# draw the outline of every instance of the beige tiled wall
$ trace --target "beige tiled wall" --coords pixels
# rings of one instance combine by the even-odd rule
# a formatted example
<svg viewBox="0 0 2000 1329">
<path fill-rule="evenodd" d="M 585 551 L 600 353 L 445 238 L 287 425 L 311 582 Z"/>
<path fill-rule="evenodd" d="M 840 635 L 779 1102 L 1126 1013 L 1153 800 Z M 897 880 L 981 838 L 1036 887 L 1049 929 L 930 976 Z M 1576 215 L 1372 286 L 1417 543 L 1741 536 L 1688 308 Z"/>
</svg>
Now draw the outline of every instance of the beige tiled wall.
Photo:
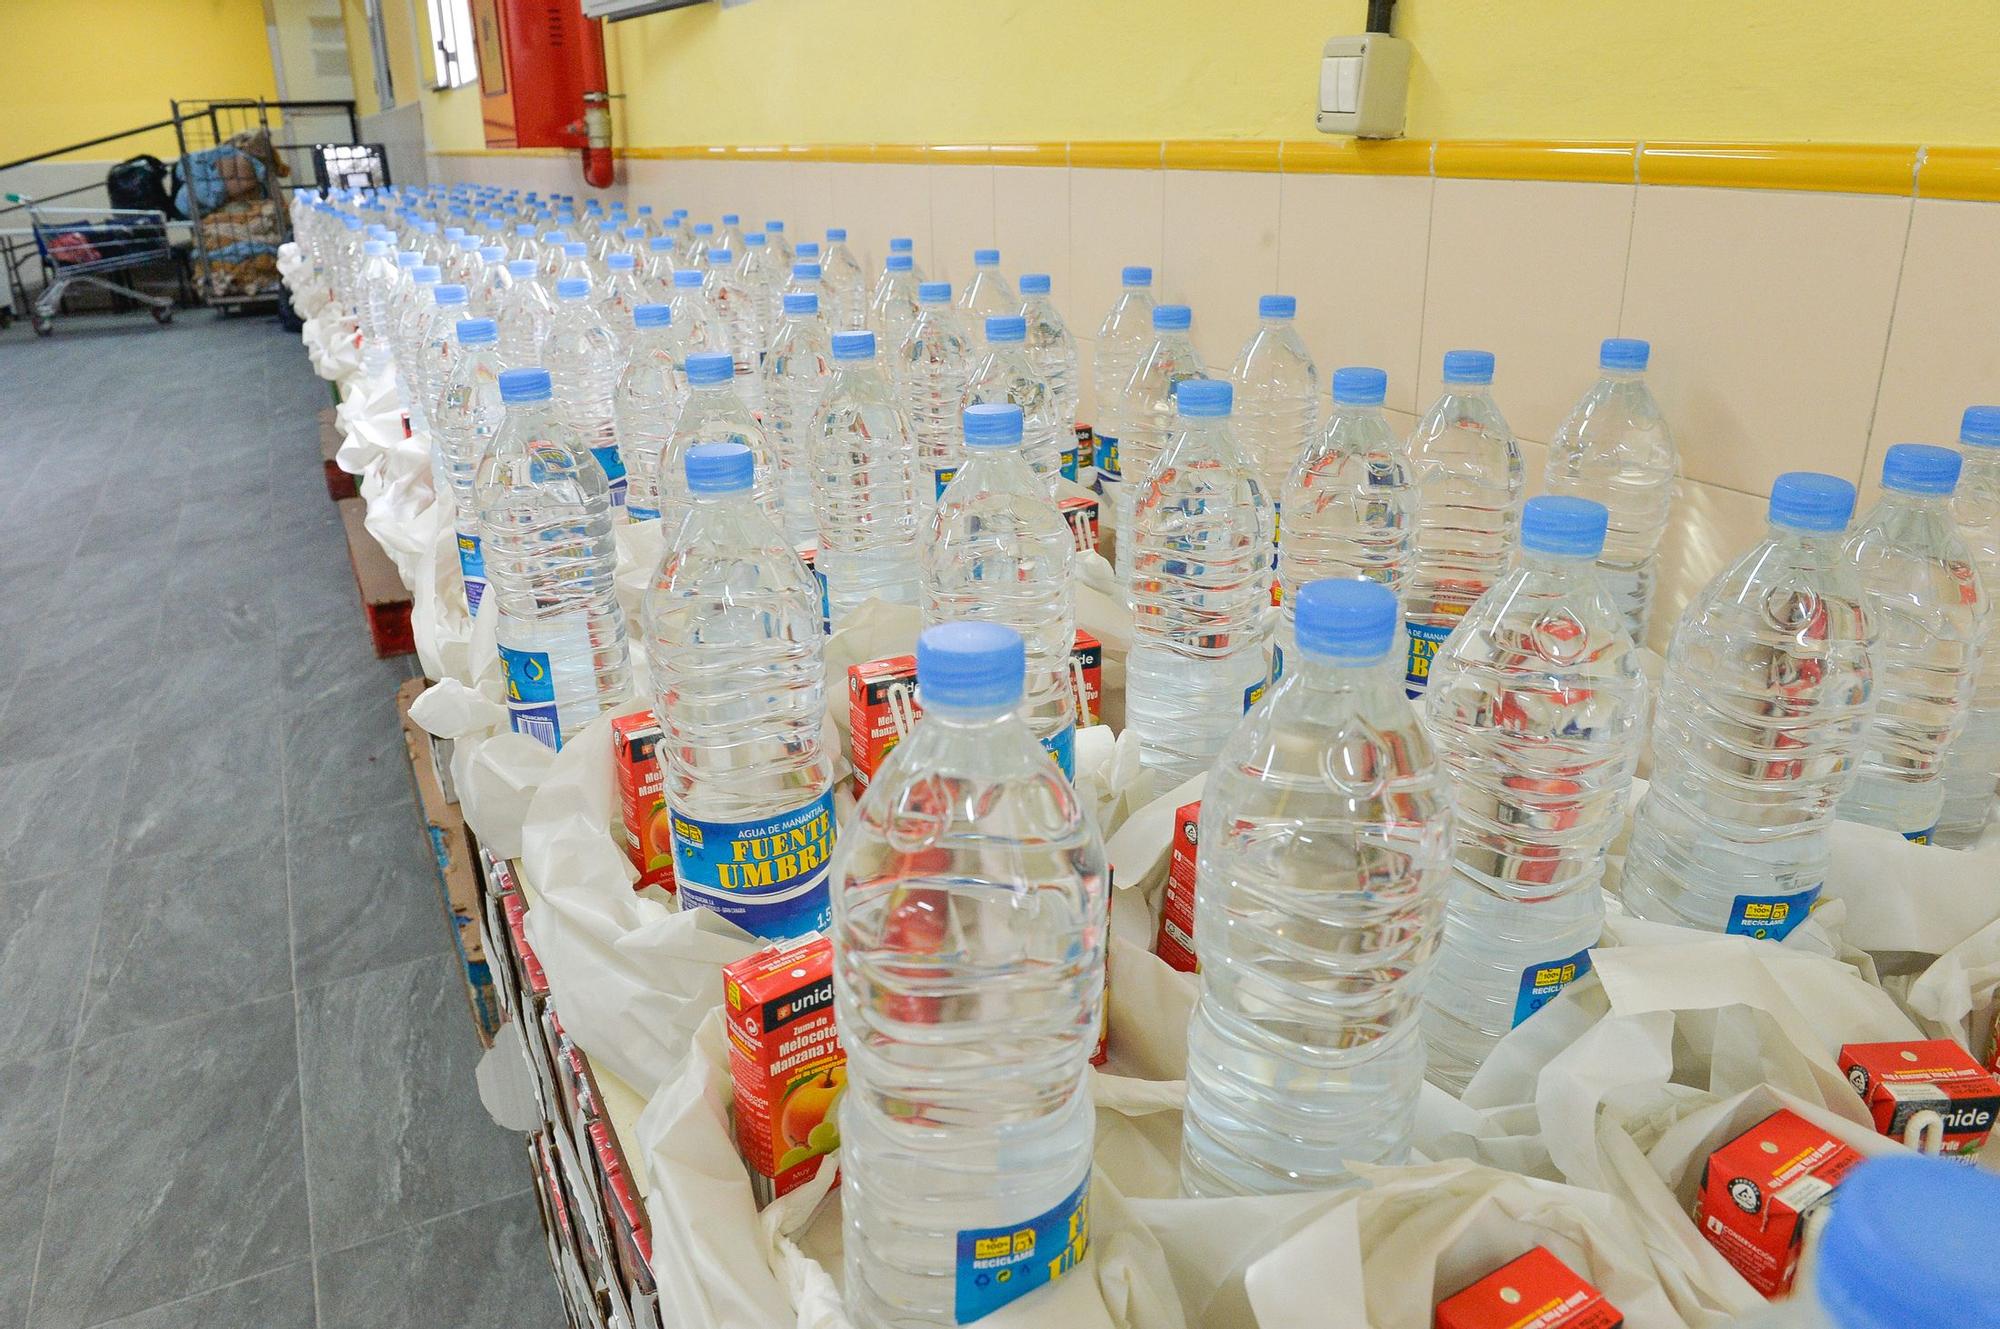
<svg viewBox="0 0 2000 1329">
<path fill-rule="evenodd" d="M 620 187 L 639 201 L 786 219 L 798 238 L 844 223 L 871 269 L 880 265 L 890 234 L 913 235 L 927 273 L 963 282 L 974 246 L 999 244 L 1007 272 L 1047 271 L 1089 363 L 1092 337 L 1127 262 L 1154 265 L 1161 294 L 1194 305 L 1197 347 L 1218 368 L 1228 364 L 1254 323 L 1255 296 L 1278 289 L 1298 296 L 1300 326 L 1321 367 L 1370 362 L 1389 371 L 1391 410 L 1416 413 L 1438 392 L 1441 353 L 1456 346 L 1483 346 L 1498 355 L 1497 399 L 1523 439 L 1533 489 L 1538 489 L 1546 439 L 1593 376 L 1598 339 L 1623 334 L 1653 341 L 1653 383 L 1679 438 L 1685 466 L 1676 529 L 1666 546 L 1663 603 L 1671 607 L 1755 539 L 1771 479 L 1784 469 L 1815 468 L 1866 483 L 1889 442 L 1951 439 L 1963 405 L 2000 395 L 2000 205 L 1812 192 L 1384 176 L 970 165 L 626 161 Z M 573 164 L 554 158 L 437 158 L 435 176 L 576 191 Z M 1664 644 L 1672 615 L 1660 614 L 1653 635 Z"/>
</svg>

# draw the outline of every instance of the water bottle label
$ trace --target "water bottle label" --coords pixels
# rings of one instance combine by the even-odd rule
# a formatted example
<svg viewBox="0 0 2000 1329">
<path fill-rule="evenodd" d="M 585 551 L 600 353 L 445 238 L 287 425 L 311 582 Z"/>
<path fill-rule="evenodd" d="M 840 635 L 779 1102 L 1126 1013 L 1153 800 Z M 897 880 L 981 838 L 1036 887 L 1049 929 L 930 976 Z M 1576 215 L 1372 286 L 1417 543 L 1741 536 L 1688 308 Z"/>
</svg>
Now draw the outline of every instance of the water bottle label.
<svg viewBox="0 0 2000 1329">
<path fill-rule="evenodd" d="M 513 731 L 533 738 L 552 749 L 559 749 L 562 741 L 556 701 L 554 680 L 548 652 L 521 650 L 500 644 L 498 651 L 502 667 L 511 727 Z"/>
<path fill-rule="evenodd" d="M 1119 441 L 1116 437 L 1100 433 L 1097 437 L 1095 464 L 1101 478 L 1114 482 L 1120 481 L 1122 473 L 1119 466 Z"/>
<path fill-rule="evenodd" d="M 1512 1024 L 1517 1026 L 1549 1003 L 1568 985 L 1589 972 L 1592 965 L 1588 948 L 1570 957 L 1530 966 L 1523 971 Z"/>
<path fill-rule="evenodd" d="M 457 545 L 468 609 L 471 614 L 476 617 L 486 587 L 481 537 L 460 532 L 457 536 Z"/>
<path fill-rule="evenodd" d="M 625 506 L 628 483 L 626 469 L 617 446 L 613 444 L 591 449 L 592 454 L 601 465 L 609 483 L 610 502 L 614 508 L 621 508 Z"/>
<path fill-rule="evenodd" d="M 1049 753 L 1065 777 L 1073 780 L 1075 772 L 1075 727 L 1072 725 L 1042 740 L 1042 745 Z"/>
<path fill-rule="evenodd" d="M 1247 713 L 1262 697 L 1268 688 L 1270 679 L 1266 678 L 1245 689 L 1243 697 L 1243 712 Z"/>
<path fill-rule="evenodd" d="M 671 818 L 677 883 L 685 909 L 705 906 L 756 935 L 779 940 L 831 927 L 830 899 L 827 889 L 828 865 L 835 834 L 833 793 L 830 789 L 807 804 L 780 815 L 739 822 L 703 821 L 673 809 Z"/>
<path fill-rule="evenodd" d="M 1821 892 L 1821 886 L 1816 885 L 1804 892 L 1772 896 L 1738 895 L 1733 901 L 1725 927 L 1726 933 L 1762 939 L 1782 940 L 1806 918 Z"/>
<path fill-rule="evenodd" d="M 1284 657 L 1282 646 L 1274 643 L 1273 648 L 1272 666 L 1269 681 L 1273 686 L 1282 679 L 1284 670 Z"/>
<path fill-rule="evenodd" d="M 934 472 L 935 488 L 936 497 L 941 498 L 952 479 L 957 475 L 958 467 L 937 468 Z"/>
<path fill-rule="evenodd" d="M 1075 445 L 1061 450 L 1061 460 L 1060 471 L 1063 478 L 1073 481 L 1078 479 L 1078 451 Z"/>
<path fill-rule="evenodd" d="M 628 502 L 626 506 L 628 520 L 635 523 L 660 518 L 660 513 L 659 509 L 634 505 Z"/>
<path fill-rule="evenodd" d="M 961 1231 L 957 1234 L 954 1318 L 959 1325 L 974 1322 L 1029 1292 L 1063 1276 L 1083 1261 L 1089 1246 L 1089 1180 L 1088 1176 L 1069 1197 L 1036 1218 L 995 1228 Z"/>
<path fill-rule="evenodd" d="M 1439 648 L 1449 637 L 1451 628 L 1410 622 L 1406 626 L 1409 642 L 1406 678 L 1408 696 L 1419 696 L 1428 682 L 1434 658 Z"/>
</svg>

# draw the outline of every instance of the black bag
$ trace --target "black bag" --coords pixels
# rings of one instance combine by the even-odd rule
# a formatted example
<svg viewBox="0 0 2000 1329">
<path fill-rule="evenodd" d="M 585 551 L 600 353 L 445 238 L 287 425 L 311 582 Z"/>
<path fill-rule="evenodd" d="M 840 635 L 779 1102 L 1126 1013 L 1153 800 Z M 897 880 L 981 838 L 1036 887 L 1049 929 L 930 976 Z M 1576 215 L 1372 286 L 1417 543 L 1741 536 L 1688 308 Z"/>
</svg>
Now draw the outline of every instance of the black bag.
<svg viewBox="0 0 2000 1329">
<path fill-rule="evenodd" d="M 112 208 L 157 210 L 170 219 L 180 216 L 167 191 L 167 167 L 159 158 L 143 153 L 119 163 L 107 171 L 106 188 Z"/>
</svg>

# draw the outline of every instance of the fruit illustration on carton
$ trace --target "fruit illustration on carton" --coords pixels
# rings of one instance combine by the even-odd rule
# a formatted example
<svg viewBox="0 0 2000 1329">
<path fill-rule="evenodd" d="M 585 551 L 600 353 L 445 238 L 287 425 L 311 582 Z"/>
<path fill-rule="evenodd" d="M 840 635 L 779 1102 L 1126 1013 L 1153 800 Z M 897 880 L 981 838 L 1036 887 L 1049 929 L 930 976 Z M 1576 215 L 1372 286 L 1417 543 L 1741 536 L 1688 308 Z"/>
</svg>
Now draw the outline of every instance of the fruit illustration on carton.
<svg viewBox="0 0 2000 1329">
<path fill-rule="evenodd" d="M 750 1169 L 753 1191 L 760 1206 L 812 1179 L 824 1157 L 838 1148 L 837 1105 L 846 1083 L 845 1054 L 837 1038 L 833 1010 L 830 941 L 817 933 L 792 941 L 779 943 L 723 967 L 724 990 L 738 1147 Z"/>
<path fill-rule="evenodd" d="M 842 1064 L 815 1071 L 796 1081 L 786 1090 L 779 1118 L 780 1141 L 786 1148 L 778 1162 L 780 1172 L 838 1148 L 840 1141 L 833 1108 L 845 1087 L 845 1069 Z"/>
</svg>

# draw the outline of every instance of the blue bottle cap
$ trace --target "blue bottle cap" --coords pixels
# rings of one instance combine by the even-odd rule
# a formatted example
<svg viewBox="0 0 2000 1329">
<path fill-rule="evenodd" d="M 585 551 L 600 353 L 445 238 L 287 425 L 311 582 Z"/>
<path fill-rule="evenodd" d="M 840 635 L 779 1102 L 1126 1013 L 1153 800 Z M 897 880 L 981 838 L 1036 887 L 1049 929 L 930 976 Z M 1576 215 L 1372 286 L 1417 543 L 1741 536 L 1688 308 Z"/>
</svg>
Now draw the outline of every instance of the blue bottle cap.
<svg viewBox="0 0 2000 1329">
<path fill-rule="evenodd" d="M 1127 265 L 1121 269 L 1121 285 L 1127 289 L 1149 289 L 1153 281 L 1153 270 L 1150 266 L 1140 265 Z"/>
<path fill-rule="evenodd" d="M 420 265 L 422 261 L 422 255 L 414 251 L 399 251 L 396 255 L 396 260 L 399 268 L 405 270 L 412 269 Z"/>
<path fill-rule="evenodd" d="M 568 300 L 582 299 L 588 296 L 590 289 L 590 282 L 584 278 L 564 278 L 557 281 L 556 294 L 559 299 Z"/>
<path fill-rule="evenodd" d="M 1600 348 L 1599 365 L 1602 370 L 1614 372 L 1642 372 L 1647 368 L 1650 356 L 1650 345 L 1646 340 L 1631 338 L 1607 338 L 1602 341 Z"/>
<path fill-rule="evenodd" d="M 447 239 L 455 242 L 466 234 L 465 228 L 455 225 L 446 227 L 443 233 Z M 463 215 L 462 210 L 452 209 L 453 215 Z"/>
<path fill-rule="evenodd" d="M 1522 548 L 1530 551 L 1568 557 L 1595 558 L 1602 552 L 1608 524 L 1608 512 L 1603 504 L 1591 500 L 1567 496 L 1541 496 L 1528 500 L 1523 509 L 1520 528 Z"/>
<path fill-rule="evenodd" d="M 847 230 L 843 227 L 828 227 L 825 233 L 826 240 L 830 243 L 844 243 L 847 238 Z"/>
<path fill-rule="evenodd" d="M 795 265 L 800 262 L 817 264 L 820 257 L 820 247 L 818 243 L 810 241 L 802 241 L 794 248 Z"/>
<path fill-rule="evenodd" d="M 675 270 L 671 284 L 676 288 L 699 288 L 703 283 L 703 275 L 699 270 L 688 268 Z"/>
<path fill-rule="evenodd" d="M 782 296 L 782 310 L 785 315 L 816 315 L 819 311 L 819 297 L 817 293 L 807 292 L 788 292 Z"/>
<path fill-rule="evenodd" d="M 889 242 L 889 252 L 892 254 L 913 252 L 913 240 L 908 237 L 892 237 Z"/>
<path fill-rule="evenodd" d="M 768 242 L 768 236 L 762 233 L 752 233 L 743 236 L 745 244 L 752 247 L 762 247 Z"/>
<path fill-rule="evenodd" d="M 1983 1319 L 2000 1300 L 2000 1262 L 1992 1258 L 1990 1235 L 2000 1223 L 2000 1178 L 1958 1162 L 1904 1155 L 1866 1159 L 1840 1183 L 1838 1199 L 1827 1218 L 1815 1266 L 1813 1292 L 1829 1323 L 1844 1329 L 1906 1329 L 1910 1326 L 1971 1323 Z"/>
<path fill-rule="evenodd" d="M 1842 531 L 1847 527 L 1855 505 L 1856 490 L 1853 484 L 1843 478 L 1812 472 L 1797 471 L 1780 474 L 1774 482 L 1766 517 L 1773 524 L 1796 530 L 1825 533 Z"/>
<path fill-rule="evenodd" d="M 910 272 L 913 268 L 913 258 L 908 252 L 891 252 L 885 261 L 885 269 L 890 272 Z"/>
<path fill-rule="evenodd" d="M 504 261 L 506 252 L 503 246 L 482 246 L 478 252 L 483 262 L 492 263 Z"/>
<path fill-rule="evenodd" d="M 607 256 L 606 261 L 607 267 L 613 271 L 630 271 L 636 267 L 636 256 L 626 252 L 616 252 Z"/>
<path fill-rule="evenodd" d="M 1233 385 L 1226 379 L 1188 379 L 1180 382 L 1174 390 L 1177 413 L 1180 417 L 1203 419 L 1229 417 L 1233 404 Z"/>
<path fill-rule="evenodd" d="M 742 443 L 702 443 L 690 447 L 684 457 L 684 472 L 688 490 L 694 494 L 719 494 L 744 491 L 752 488 L 754 480 L 754 457 L 750 449 Z"/>
<path fill-rule="evenodd" d="M 1955 489 L 1962 464 L 1961 455 L 1952 449 L 1923 444 L 1896 444 L 1887 449 L 1882 468 L 1882 484 L 1885 489 L 1920 495 L 1948 495 Z"/>
<path fill-rule="evenodd" d="M 733 262 L 733 253 L 727 248 L 710 248 L 707 252 L 707 260 L 712 265 L 727 265 Z"/>
<path fill-rule="evenodd" d="M 531 223 L 517 223 L 513 229 L 515 235 L 521 237 L 531 237 L 535 235 L 535 226 Z"/>
<path fill-rule="evenodd" d="M 470 318 L 459 320 L 455 326 L 456 336 L 462 346 L 484 345 L 497 342 L 497 324 L 491 318 Z"/>
<path fill-rule="evenodd" d="M 529 403 L 550 400 L 552 396 L 552 385 L 550 373 L 544 368 L 523 367 L 504 370 L 497 376 L 503 404 Z"/>
<path fill-rule="evenodd" d="M 536 272 L 536 265 L 533 259 L 518 259 L 508 261 L 505 266 L 510 275 L 518 281 L 532 279 Z"/>
<path fill-rule="evenodd" d="M 919 634 L 916 655 L 919 702 L 925 707 L 1001 709 L 1016 705 L 1023 694 L 1025 675 L 1025 645 L 1019 632 L 998 623 L 961 621 L 936 625 Z"/>
<path fill-rule="evenodd" d="M 737 226 L 740 220 L 740 215 L 736 213 L 726 213 L 722 214 L 721 221 L 724 226 Z"/>
<path fill-rule="evenodd" d="M 832 338 L 832 354 L 836 361 L 861 361 L 873 359 L 876 354 L 876 338 L 874 332 L 866 330 L 836 332 Z"/>
<path fill-rule="evenodd" d="M 1295 609 L 1295 627 L 1300 650 L 1350 664 L 1372 663 L 1386 657 L 1392 645 L 1397 622 L 1398 608 L 1395 593 L 1381 583 L 1360 579 L 1323 579 L 1306 584 L 1299 589 Z"/>
<path fill-rule="evenodd" d="M 985 333 L 988 344 L 1005 344 L 1025 341 L 1026 319 L 1018 315 L 992 315 L 985 320 Z"/>
<path fill-rule="evenodd" d="M 926 281 L 919 284 L 917 297 L 920 304 L 929 305 L 938 305 L 949 304 L 952 298 L 950 283 L 941 281 Z"/>
<path fill-rule="evenodd" d="M 820 281 L 822 276 L 822 269 L 820 263 L 809 261 L 793 263 L 792 275 L 795 280 L 814 282 Z"/>
<path fill-rule="evenodd" d="M 1024 417 L 1020 407 L 1013 403 L 982 403 L 966 407 L 963 413 L 964 438 L 968 447 L 999 447 L 1019 444 L 1023 439 Z"/>
<path fill-rule="evenodd" d="M 635 328 L 653 328 L 670 326 L 672 315 L 671 307 L 665 304 L 655 303 L 637 304 L 633 309 L 633 317 Z"/>
<path fill-rule="evenodd" d="M 671 253 L 677 247 L 673 238 L 669 236 L 656 236 L 649 239 L 648 244 L 649 251 L 655 253 Z"/>
<path fill-rule="evenodd" d="M 1152 312 L 1152 326 L 1155 331 L 1185 331 L 1191 327 L 1191 308 L 1183 304 L 1163 304 L 1155 306 Z"/>
<path fill-rule="evenodd" d="M 697 236 L 705 236 L 712 235 L 715 229 L 713 223 L 705 222 L 697 222 L 693 228 L 693 233 Z"/>
<path fill-rule="evenodd" d="M 1296 314 L 1296 297 L 1279 294 L 1271 294 L 1258 297 L 1258 315 L 1260 319 L 1293 319 Z"/>
<path fill-rule="evenodd" d="M 371 257 L 386 256 L 390 250 L 390 245 L 381 239 L 369 239 L 364 242 L 363 249 L 364 255 Z"/>
<path fill-rule="evenodd" d="M 1372 367 L 1352 366 L 1337 368 L 1333 373 L 1331 383 L 1331 398 L 1336 405 L 1360 406 L 1381 406 L 1385 400 L 1387 378 L 1385 370 Z"/>
<path fill-rule="evenodd" d="M 1051 289 L 1051 280 L 1048 274 L 1031 273 L 1022 275 L 1019 281 L 1019 292 L 1024 295 L 1048 295 Z"/>
<path fill-rule="evenodd" d="M 1989 447 L 2000 446 L 2000 406 L 1984 405 L 1966 407 L 1962 417 L 1959 442 L 1972 446 Z"/>
<path fill-rule="evenodd" d="M 719 351 L 705 351 L 687 355 L 685 366 L 686 377 L 691 386 L 713 386 L 729 383 L 734 373 L 734 362 L 730 353 Z"/>
<path fill-rule="evenodd" d="M 996 248 L 980 248 L 973 251 L 973 262 L 976 267 L 997 267 L 1000 262 L 1000 251 Z"/>
<path fill-rule="evenodd" d="M 581 242 L 568 242 L 563 245 L 563 252 L 566 258 L 583 258 L 587 256 L 588 246 Z"/>
<path fill-rule="evenodd" d="M 778 220 L 767 220 L 764 224 L 764 228 L 765 232 L 775 234 L 783 234 L 785 230 L 785 222 Z"/>
<path fill-rule="evenodd" d="M 414 282 L 421 284 L 438 282 L 441 277 L 441 269 L 435 265 L 421 264 L 412 268 L 412 278 Z"/>
<path fill-rule="evenodd" d="M 1495 358 L 1491 352 L 1476 350 L 1453 350 L 1445 353 L 1443 360 L 1443 382 L 1450 384 L 1490 385 L 1494 376 Z"/>
<path fill-rule="evenodd" d="M 434 298 L 437 306 L 444 307 L 467 303 L 467 290 L 462 284 L 439 284 L 434 290 Z"/>
<path fill-rule="evenodd" d="M 655 210 L 652 205 L 640 205 L 637 210 L 638 215 L 643 216 L 649 216 L 653 214 Z"/>
</svg>

